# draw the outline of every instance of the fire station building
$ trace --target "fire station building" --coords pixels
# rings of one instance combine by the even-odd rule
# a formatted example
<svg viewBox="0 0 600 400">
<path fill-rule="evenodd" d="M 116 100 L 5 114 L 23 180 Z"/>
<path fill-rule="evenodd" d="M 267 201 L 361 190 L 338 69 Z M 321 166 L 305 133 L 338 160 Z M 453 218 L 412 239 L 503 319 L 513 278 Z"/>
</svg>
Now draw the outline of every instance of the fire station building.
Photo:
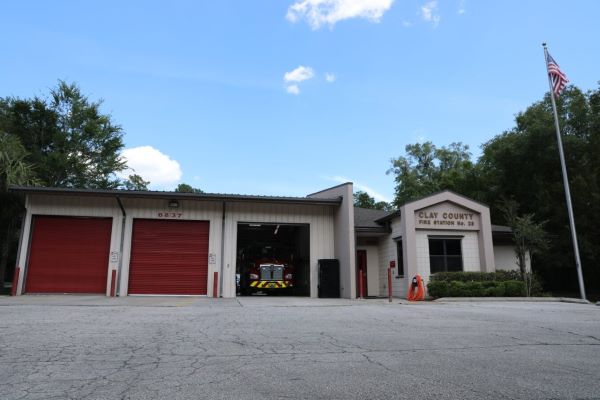
<svg viewBox="0 0 600 400">
<path fill-rule="evenodd" d="M 413 275 L 420 274 L 427 282 L 430 274 L 442 271 L 491 271 L 517 268 L 509 228 L 491 225 L 488 206 L 452 192 L 445 191 L 405 204 L 394 213 L 353 207 L 353 183 L 347 183 L 302 197 L 285 197 L 114 190 L 92 190 L 60 188 L 21 187 L 11 189 L 25 196 L 25 211 L 19 247 L 15 283 L 15 294 L 65 293 L 118 295 L 195 295 L 235 297 L 246 273 L 243 268 L 256 248 L 275 250 L 286 254 L 295 269 L 284 278 L 294 282 L 291 295 L 317 297 L 320 283 L 319 266 L 323 260 L 336 260 L 339 265 L 339 295 L 347 299 L 362 296 L 386 296 L 388 292 L 388 267 L 393 266 L 392 290 L 395 296 L 405 296 Z"/>
</svg>

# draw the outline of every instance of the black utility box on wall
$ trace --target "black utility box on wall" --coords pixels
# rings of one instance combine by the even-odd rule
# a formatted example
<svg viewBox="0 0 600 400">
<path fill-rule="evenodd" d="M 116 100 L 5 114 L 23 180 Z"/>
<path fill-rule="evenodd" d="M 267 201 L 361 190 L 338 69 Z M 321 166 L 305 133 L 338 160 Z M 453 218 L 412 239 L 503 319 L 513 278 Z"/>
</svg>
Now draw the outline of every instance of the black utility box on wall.
<svg viewBox="0 0 600 400">
<path fill-rule="evenodd" d="M 320 259 L 318 262 L 318 298 L 340 298 L 340 269 L 339 260 L 335 259 Z"/>
</svg>

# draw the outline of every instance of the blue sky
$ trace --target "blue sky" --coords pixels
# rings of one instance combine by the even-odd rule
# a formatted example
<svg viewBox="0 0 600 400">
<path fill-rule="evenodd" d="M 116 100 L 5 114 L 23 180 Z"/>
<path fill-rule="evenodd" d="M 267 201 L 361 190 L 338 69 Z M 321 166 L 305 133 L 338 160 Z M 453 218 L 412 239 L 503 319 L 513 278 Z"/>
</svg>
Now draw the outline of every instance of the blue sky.
<svg viewBox="0 0 600 400">
<path fill-rule="evenodd" d="M 476 157 L 480 152 L 479 145 L 513 126 L 515 114 L 541 98 L 548 89 L 541 43 L 547 41 L 551 53 L 573 83 L 585 90 L 596 88 L 600 79 L 599 1 L 365 0 L 71 1 L 4 1 L 0 15 L 1 52 L 0 97 L 43 95 L 61 79 L 76 82 L 91 99 L 104 99 L 103 109 L 124 127 L 126 154 L 138 173 L 153 182 L 153 189 L 171 189 L 180 181 L 211 192 L 302 196 L 348 179 L 382 200 L 393 198 L 393 177 L 385 174 L 391 158 L 403 155 L 405 145 L 428 139 L 441 146 L 458 140 L 468 144 Z"/>
</svg>

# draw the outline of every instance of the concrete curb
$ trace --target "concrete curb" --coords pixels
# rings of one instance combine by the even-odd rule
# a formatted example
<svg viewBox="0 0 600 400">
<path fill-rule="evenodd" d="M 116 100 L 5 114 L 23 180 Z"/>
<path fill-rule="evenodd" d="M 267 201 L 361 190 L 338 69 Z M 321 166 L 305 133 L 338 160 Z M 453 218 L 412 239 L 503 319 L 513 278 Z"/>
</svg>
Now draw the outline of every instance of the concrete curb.
<svg viewBox="0 0 600 400">
<path fill-rule="evenodd" d="M 587 300 L 574 298 L 554 297 L 445 297 L 434 300 L 436 302 L 561 302 L 565 303 L 588 304 L 592 304 Z"/>
</svg>

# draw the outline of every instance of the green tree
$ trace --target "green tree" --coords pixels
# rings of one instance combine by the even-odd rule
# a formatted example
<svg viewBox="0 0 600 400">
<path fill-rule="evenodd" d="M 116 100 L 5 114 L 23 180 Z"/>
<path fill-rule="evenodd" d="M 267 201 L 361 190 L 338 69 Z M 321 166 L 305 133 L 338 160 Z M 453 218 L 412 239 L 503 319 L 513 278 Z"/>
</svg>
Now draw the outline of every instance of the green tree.
<svg viewBox="0 0 600 400">
<path fill-rule="evenodd" d="M 48 98 L 21 99 L 10 97 L 0 99 L 0 130 L 19 137 L 28 154 L 27 161 L 35 166 L 37 176 L 42 185 L 49 186 L 110 189 L 118 187 L 120 182 L 114 173 L 125 169 L 125 164 L 119 154 L 123 147 L 122 136 L 122 128 L 114 123 L 110 115 L 101 113 L 101 101 L 91 101 L 83 95 L 77 85 L 59 81 L 57 87 L 51 90 Z"/>
<path fill-rule="evenodd" d="M 531 295 L 533 278 L 532 271 L 527 271 L 527 257 L 529 256 L 530 262 L 533 262 L 533 256 L 541 253 L 549 248 L 549 244 L 548 236 L 544 228 L 545 222 L 535 222 L 535 214 L 530 214 L 518 215 L 519 204 L 513 199 L 503 199 L 497 206 L 504 218 L 505 222 L 512 230 L 515 252 L 520 272 L 526 286 L 527 296 Z"/>
<path fill-rule="evenodd" d="M 384 210 L 388 211 L 391 210 L 391 206 L 388 202 L 382 201 L 376 202 L 374 198 L 370 196 L 367 192 L 362 191 L 358 191 L 353 194 L 354 200 L 354 206 L 358 207 L 371 209 Z"/>
<path fill-rule="evenodd" d="M 392 167 L 386 173 L 393 174 L 396 182 L 394 204 L 397 208 L 409 201 L 443 190 L 448 189 L 459 192 L 470 191 L 476 186 L 473 181 L 477 179 L 478 172 L 472 161 L 468 146 L 461 143 L 453 143 L 446 147 L 437 148 L 432 142 L 408 144 L 405 149 L 406 155 L 391 160 Z"/>
<path fill-rule="evenodd" d="M 521 231 L 535 235 L 538 227 L 552 233 L 552 244 L 537 253 L 533 267 L 540 274 L 551 289 L 576 289 L 576 273 L 555 131 L 550 97 L 547 93 L 544 98 L 517 114 L 514 127 L 496 136 L 482 145 L 482 155 L 476 163 L 472 162 L 468 147 L 456 142 L 447 147 L 438 148 L 431 142 L 406 146 L 406 154 L 392 161 L 392 166 L 387 173 L 394 175 L 396 184 L 395 207 L 408 201 L 445 189 L 450 189 L 490 205 L 493 223 L 516 225 L 507 221 L 498 198 L 512 198 L 519 204 Z M 600 293 L 600 267 L 597 262 L 600 256 L 600 163 L 600 88 L 586 92 L 570 85 L 561 95 L 557 103 L 568 172 L 586 288 Z M 537 225 L 535 219 L 545 221 L 542 228 Z"/>
<path fill-rule="evenodd" d="M 566 282 L 570 282 L 574 290 L 576 286 L 576 273 L 559 158 L 550 99 L 548 93 L 542 100 L 535 103 L 516 116 L 516 126 L 482 145 L 483 153 L 478 166 L 482 174 L 482 182 L 488 182 L 484 201 L 492 205 L 492 219 L 502 223 L 502 212 L 497 208 L 496 200 L 503 197 L 515 199 L 521 206 L 522 214 L 534 214 L 541 220 L 548 221 L 544 226 L 552 235 L 552 245 L 545 251 L 538 254 L 535 266 L 545 280 L 557 289 L 565 289 Z M 600 271 L 597 261 L 600 256 L 600 175 L 600 89 L 584 92 L 571 86 L 562 93 L 557 103 L 579 242 L 583 270 L 587 289 L 599 291 Z"/>
<path fill-rule="evenodd" d="M 0 132 L 0 193 L 7 193 L 9 185 L 24 185 L 36 182 L 32 165 L 26 161 L 28 153 L 20 142 L 19 138 L 5 132 Z"/>
<path fill-rule="evenodd" d="M 2 211 L 2 268 L 6 269 L 6 246 L 11 247 L 12 239 L 17 235 L 22 207 L 17 197 L 6 193 L 6 186 L 12 184 L 30 184 L 36 182 L 44 186 L 112 189 L 118 187 L 121 183 L 115 174 L 126 167 L 119 154 L 123 147 L 122 136 L 122 128 L 114 123 L 109 115 L 101 112 L 101 101 L 91 101 L 83 95 L 77 85 L 59 81 L 58 85 L 45 98 L 35 97 L 28 99 L 10 97 L 0 98 L 0 132 L 3 132 L 3 149 L 9 156 L 3 158 L 3 170 L 1 179 Z M 0 281 L 5 277 L 1 270 Z"/>
<path fill-rule="evenodd" d="M 32 166 L 26 160 L 28 154 L 18 138 L 5 132 L 0 132 L 0 227 L 0 270 L 0 291 L 2 291 L 7 268 L 10 247 L 11 243 L 18 239 L 15 228 L 19 221 L 18 217 L 22 210 L 21 200 L 14 194 L 8 192 L 9 185 L 25 185 L 37 183 Z"/>
<path fill-rule="evenodd" d="M 188 193 L 204 193 L 201 189 L 195 188 L 194 188 L 190 185 L 185 183 L 181 183 L 176 187 L 175 192 Z"/>
<path fill-rule="evenodd" d="M 122 182 L 122 187 L 126 190 L 147 191 L 148 189 L 149 181 L 145 181 L 140 175 L 134 174 L 133 175 L 129 175 L 128 179 Z"/>
</svg>

